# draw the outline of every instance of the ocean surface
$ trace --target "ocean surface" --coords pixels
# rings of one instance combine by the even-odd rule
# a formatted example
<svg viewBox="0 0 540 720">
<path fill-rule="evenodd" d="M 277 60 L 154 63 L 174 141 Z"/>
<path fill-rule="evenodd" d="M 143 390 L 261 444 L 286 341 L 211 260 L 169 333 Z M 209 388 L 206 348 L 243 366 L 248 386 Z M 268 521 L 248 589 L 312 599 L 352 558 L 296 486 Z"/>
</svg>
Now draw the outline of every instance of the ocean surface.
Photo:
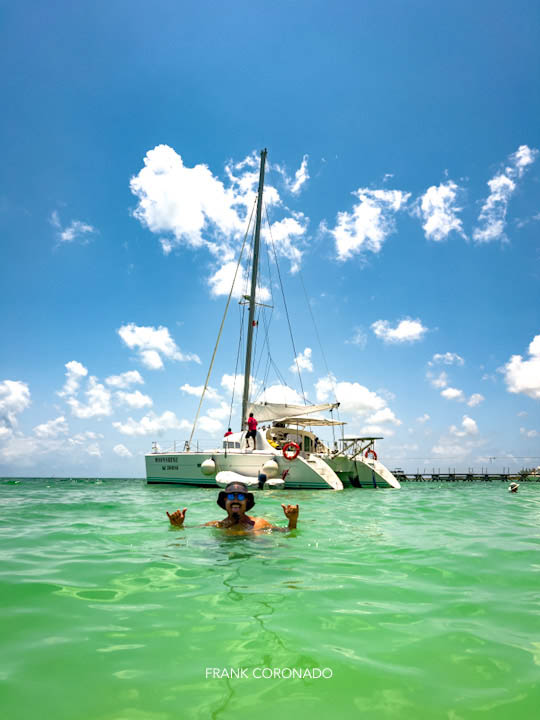
<svg viewBox="0 0 540 720">
<path fill-rule="evenodd" d="M 253 717 L 259 720 L 333 718 L 464 720 L 475 718 L 530 720 L 540 714 L 540 486 L 522 484 L 517 495 L 508 493 L 505 484 L 405 485 L 401 491 L 375 490 L 268 492 L 258 494 L 254 513 L 286 526 L 280 502 L 300 503 L 298 531 L 235 538 L 199 524 L 223 517 L 214 490 L 146 485 L 143 480 L 0 479 L 0 594 L 1 610 L 0 703 L 5 720 L 45 717 L 60 720 L 156 720 Z M 165 512 L 188 506 L 185 529 L 170 528 Z"/>
</svg>

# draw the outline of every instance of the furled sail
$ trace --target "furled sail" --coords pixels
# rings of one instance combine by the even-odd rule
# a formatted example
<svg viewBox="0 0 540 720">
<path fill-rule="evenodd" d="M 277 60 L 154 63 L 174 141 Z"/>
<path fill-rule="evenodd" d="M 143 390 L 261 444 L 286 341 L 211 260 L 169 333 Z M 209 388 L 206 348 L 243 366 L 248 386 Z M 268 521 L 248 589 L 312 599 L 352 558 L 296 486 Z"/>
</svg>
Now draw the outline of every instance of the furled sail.
<svg viewBox="0 0 540 720">
<path fill-rule="evenodd" d="M 302 417 L 314 413 L 337 408 L 340 403 L 328 403 L 304 406 L 288 404 L 266 403 L 249 403 L 247 410 L 248 414 L 253 413 L 258 422 L 266 422 L 274 420 L 285 420 L 289 418 Z"/>
</svg>

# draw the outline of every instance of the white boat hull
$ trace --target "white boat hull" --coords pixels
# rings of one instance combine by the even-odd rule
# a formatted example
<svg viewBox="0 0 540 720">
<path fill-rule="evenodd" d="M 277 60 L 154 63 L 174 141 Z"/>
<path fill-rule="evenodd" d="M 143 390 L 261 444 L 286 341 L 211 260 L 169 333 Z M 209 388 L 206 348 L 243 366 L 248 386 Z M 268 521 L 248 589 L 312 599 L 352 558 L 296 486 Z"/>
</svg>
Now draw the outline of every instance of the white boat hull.
<svg viewBox="0 0 540 720">
<path fill-rule="evenodd" d="M 161 454 L 152 453 L 145 455 L 147 483 L 152 484 L 178 484 L 205 487 L 219 487 L 216 481 L 217 472 L 231 471 L 247 477 L 257 477 L 262 470 L 264 463 L 274 459 L 279 468 L 277 477 L 283 479 L 285 489 L 342 489 L 342 483 L 332 470 L 321 459 L 316 459 L 312 462 L 301 457 L 291 461 L 285 459 L 281 454 L 260 451 L 248 452 L 224 452 L 220 450 L 211 452 L 185 452 Z M 215 464 L 215 472 L 206 476 L 201 467 L 204 461 L 211 459 Z"/>
<path fill-rule="evenodd" d="M 346 457 L 326 457 L 316 454 L 306 454 L 293 460 L 286 460 L 281 453 L 261 451 L 245 452 L 225 452 L 221 450 L 204 452 L 149 453 L 145 456 L 147 483 L 152 484 L 167 484 L 190 485 L 200 487 L 220 487 L 216 481 L 216 474 L 223 472 L 233 472 L 248 478 L 256 478 L 267 461 L 274 460 L 278 466 L 277 478 L 284 480 L 284 489 L 341 489 L 345 486 L 366 487 L 399 487 L 399 483 L 385 466 L 377 461 L 352 460 Z M 207 475 L 201 466 L 208 460 L 213 460 L 215 470 Z"/>
</svg>

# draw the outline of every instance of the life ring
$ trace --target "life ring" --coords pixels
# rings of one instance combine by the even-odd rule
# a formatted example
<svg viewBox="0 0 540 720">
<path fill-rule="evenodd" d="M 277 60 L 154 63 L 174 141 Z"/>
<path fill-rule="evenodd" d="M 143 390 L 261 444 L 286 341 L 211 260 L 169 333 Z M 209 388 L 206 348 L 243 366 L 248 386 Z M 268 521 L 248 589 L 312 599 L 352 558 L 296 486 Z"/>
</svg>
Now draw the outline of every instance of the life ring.
<svg viewBox="0 0 540 720">
<path fill-rule="evenodd" d="M 366 450 L 365 455 L 366 458 L 372 457 L 376 462 L 377 458 L 377 454 L 373 448 L 368 448 L 370 449 Z"/>
<path fill-rule="evenodd" d="M 282 450 L 284 458 L 291 461 L 297 458 L 300 451 L 300 447 L 297 443 L 293 442 L 289 442 L 284 445 Z M 291 449 L 294 448 L 294 454 L 289 454 L 289 449 Z"/>
</svg>

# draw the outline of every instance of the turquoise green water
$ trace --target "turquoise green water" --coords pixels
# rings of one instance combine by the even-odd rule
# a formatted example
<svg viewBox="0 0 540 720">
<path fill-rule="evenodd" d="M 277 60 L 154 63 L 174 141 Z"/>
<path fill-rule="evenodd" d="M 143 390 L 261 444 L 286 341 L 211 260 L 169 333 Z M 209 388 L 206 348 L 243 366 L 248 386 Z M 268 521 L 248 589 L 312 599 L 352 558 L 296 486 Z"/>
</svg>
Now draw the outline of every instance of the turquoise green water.
<svg viewBox="0 0 540 720">
<path fill-rule="evenodd" d="M 293 492 L 260 494 L 256 513 L 285 525 L 280 502 L 300 502 L 299 530 L 291 534 L 276 533 L 255 538 L 226 537 L 221 531 L 194 525 L 222 517 L 212 490 L 145 485 L 142 481 L 0 480 L 1 616 L 0 692 L 3 718 L 45 717 L 74 720 L 165 720 L 181 718 L 234 718 L 253 713 L 258 719 L 335 717 L 339 718 L 528 719 L 539 716 L 540 691 L 540 487 L 522 485 L 518 495 L 510 495 L 504 486 L 409 485 L 398 491 Z M 324 669 L 329 678 L 257 678 L 265 669 Z M 185 529 L 169 528 L 165 511 L 188 506 Z M 206 668 L 243 669 L 248 678 L 206 678 Z"/>
</svg>

